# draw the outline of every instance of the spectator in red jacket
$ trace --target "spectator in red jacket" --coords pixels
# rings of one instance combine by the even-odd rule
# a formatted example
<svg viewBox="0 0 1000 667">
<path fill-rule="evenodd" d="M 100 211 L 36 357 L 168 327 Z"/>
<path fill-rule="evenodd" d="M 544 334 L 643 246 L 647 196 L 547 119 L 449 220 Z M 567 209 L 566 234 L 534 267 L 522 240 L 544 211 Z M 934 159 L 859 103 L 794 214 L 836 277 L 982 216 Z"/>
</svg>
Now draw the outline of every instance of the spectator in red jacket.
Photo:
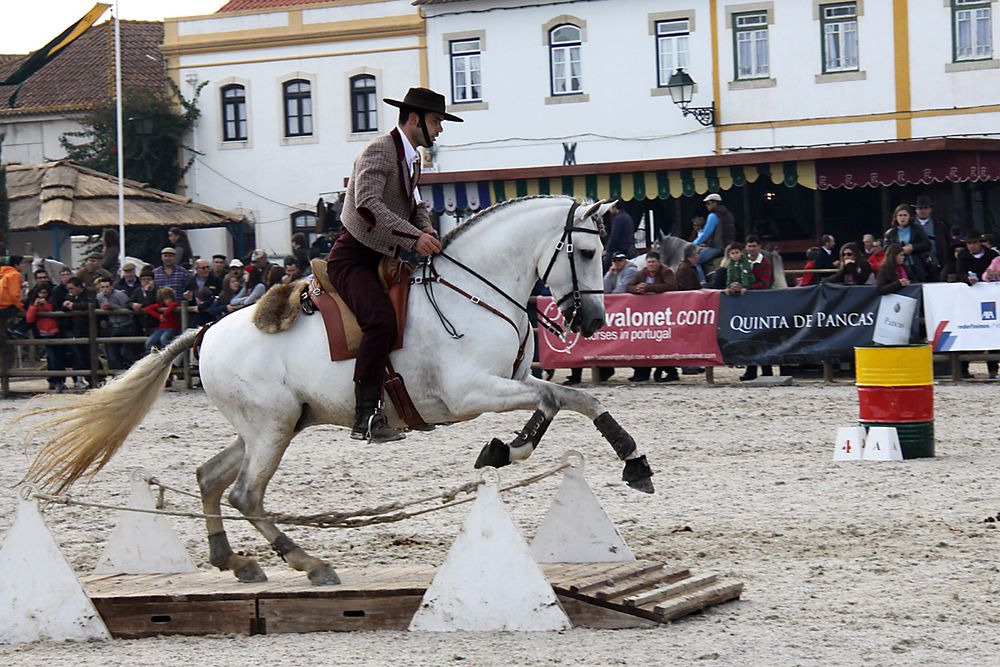
<svg viewBox="0 0 1000 667">
<path fill-rule="evenodd" d="M 751 235 L 746 238 L 745 247 L 746 254 L 751 264 L 754 276 L 754 281 L 750 288 L 751 290 L 770 289 L 772 285 L 773 281 L 772 265 L 770 259 L 760 252 L 760 242 L 758 236 Z"/>
<path fill-rule="evenodd" d="M 45 316 L 56 308 L 49 300 L 51 296 L 51 287 L 47 285 L 40 285 L 34 292 L 34 298 L 27 308 L 26 321 L 35 326 L 37 338 L 48 340 L 60 337 L 60 331 L 58 321 L 54 318 Z M 53 345 L 46 345 L 46 355 L 47 369 L 51 371 L 60 371 L 65 369 L 64 356 L 59 346 Z M 48 377 L 48 389 L 60 394 L 65 388 L 64 378 L 60 376 Z"/>
<path fill-rule="evenodd" d="M 805 272 L 801 274 L 797 282 L 797 286 L 808 286 L 818 284 L 819 278 L 816 274 L 811 272 L 810 269 L 816 269 L 816 261 L 822 251 L 819 247 L 812 247 L 807 250 L 806 255 L 807 261 L 803 268 Z"/>
<path fill-rule="evenodd" d="M 770 260 L 760 250 L 760 242 L 758 236 L 751 235 L 746 237 L 745 248 L 747 257 L 751 264 L 754 278 L 750 290 L 770 289 L 773 281 L 772 266 Z M 745 372 L 739 379 L 743 382 L 756 379 L 758 372 L 757 365 L 748 365 Z M 766 376 L 773 376 L 771 365 L 761 366 L 761 375 Z"/>
<path fill-rule="evenodd" d="M 180 332 L 180 316 L 177 310 L 179 304 L 175 299 L 175 294 L 173 289 L 169 287 L 164 287 L 157 290 L 157 303 L 145 307 L 144 311 L 159 322 L 158 328 L 148 337 L 145 343 L 145 348 L 148 353 L 153 347 L 164 348 Z"/>
</svg>

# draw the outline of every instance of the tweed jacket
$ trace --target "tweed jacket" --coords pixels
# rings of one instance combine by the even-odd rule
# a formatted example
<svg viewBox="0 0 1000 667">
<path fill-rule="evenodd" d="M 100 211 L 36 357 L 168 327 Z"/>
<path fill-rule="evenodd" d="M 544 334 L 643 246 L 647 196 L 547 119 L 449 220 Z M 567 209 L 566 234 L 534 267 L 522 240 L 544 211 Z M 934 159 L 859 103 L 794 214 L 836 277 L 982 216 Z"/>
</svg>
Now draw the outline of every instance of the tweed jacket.
<svg viewBox="0 0 1000 667">
<path fill-rule="evenodd" d="M 414 165 L 414 175 L 411 179 L 404 155 L 403 141 L 398 128 L 370 142 L 355 161 L 348 185 L 341 217 L 342 223 L 352 236 L 366 246 L 384 255 L 397 257 L 401 249 L 411 250 L 422 232 L 432 230 L 426 206 L 416 204 L 413 194 L 414 187 L 419 178 L 419 162 Z"/>
</svg>

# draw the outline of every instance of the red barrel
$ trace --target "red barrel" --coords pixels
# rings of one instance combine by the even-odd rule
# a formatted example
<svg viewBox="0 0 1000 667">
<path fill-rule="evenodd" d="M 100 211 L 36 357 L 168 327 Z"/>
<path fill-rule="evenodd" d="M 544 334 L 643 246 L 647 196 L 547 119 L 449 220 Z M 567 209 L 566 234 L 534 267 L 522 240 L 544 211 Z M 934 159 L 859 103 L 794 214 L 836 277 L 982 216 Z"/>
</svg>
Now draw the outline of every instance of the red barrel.
<svg viewBox="0 0 1000 667">
<path fill-rule="evenodd" d="M 862 422 L 928 422 L 934 420 L 933 384 L 924 386 L 898 386 L 894 387 L 874 386 L 858 386 L 859 417 Z"/>
</svg>

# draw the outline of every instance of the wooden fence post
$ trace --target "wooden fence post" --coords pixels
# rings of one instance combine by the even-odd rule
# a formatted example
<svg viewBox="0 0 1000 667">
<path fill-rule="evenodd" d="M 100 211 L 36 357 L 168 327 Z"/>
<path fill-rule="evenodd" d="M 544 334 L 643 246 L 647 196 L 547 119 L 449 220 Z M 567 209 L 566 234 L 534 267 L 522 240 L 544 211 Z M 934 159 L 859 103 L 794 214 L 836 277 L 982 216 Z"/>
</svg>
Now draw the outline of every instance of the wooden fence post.
<svg viewBox="0 0 1000 667">
<path fill-rule="evenodd" d="M 182 370 L 185 386 L 188 390 L 192 388 L 192 380 L 190 370 L 190 351 L 188 350 L 182 354 Z M 187 331 L 189 324 L 189 315 L 188 310 L 189 302 L 186 300 L 181 300 L 181 311 L 180 315 L 181 323 L 180 333 L 182 334 Z"/>
<path fill-rule="evenodd" d="M 90 365 L 89 380 L 90 388 L 97 389 L 97 374 L 100 364 L 98 345 L 97 341 L 98 333 L 98 324 L 96 306 L 95 301 L 88 301 L 88 334 Z"/>
<path fill-rule="evenodd" d="M 6 317 L 0 317 L 0 397 L 5 398 L 9 397 L 10 389 L 9 370 L 8 353 L 11 357 L 13 353 L 13 348 L 7 345 L 7 340 L 6 329 L 8 321 Z"/>
<path fill-rule="evenodd" d="M 823 379 L 824 383 L 833 383 L 834 379 L 834 372 L 833 365 L 830 361 L 826 360 L 822 362 L 823 375 Z"/>
</svg>

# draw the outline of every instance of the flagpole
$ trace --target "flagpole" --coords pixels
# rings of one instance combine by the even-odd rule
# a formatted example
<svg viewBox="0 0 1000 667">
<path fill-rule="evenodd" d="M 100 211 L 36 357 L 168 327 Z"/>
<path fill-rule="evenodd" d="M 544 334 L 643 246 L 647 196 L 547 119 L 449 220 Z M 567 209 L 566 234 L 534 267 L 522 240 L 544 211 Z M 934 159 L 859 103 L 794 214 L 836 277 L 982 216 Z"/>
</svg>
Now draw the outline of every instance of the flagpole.
<svg viewBox="0 0 1000 667">
<path fill-rule="evenodd" d="M 123 110 L 122 93 L 120 28 L 118 0 L 114 1 L 114 9 L 115 75 L 116 103 L 116 144 L 118 179 L 118 209 L 119 267 L 123 266 L 125 261 L 125 234 L 124 211 L 124 183 Z"/>
</svg>

